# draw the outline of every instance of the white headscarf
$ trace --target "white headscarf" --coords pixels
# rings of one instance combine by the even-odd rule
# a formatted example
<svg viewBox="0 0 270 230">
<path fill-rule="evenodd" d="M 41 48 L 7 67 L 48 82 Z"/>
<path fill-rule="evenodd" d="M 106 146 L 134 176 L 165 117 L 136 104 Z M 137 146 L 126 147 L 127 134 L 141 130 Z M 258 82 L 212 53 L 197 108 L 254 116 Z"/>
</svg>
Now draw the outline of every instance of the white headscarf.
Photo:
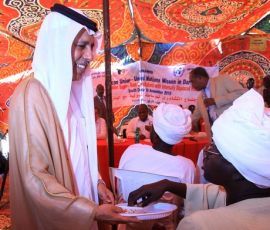
<svg viewBox="0 0 270 230">
<path fill-rule="evenodd" d="M 182 109 L 181 107 L 176 105 L 162 103 L 158 105 L 158 107 L 154 110 L 153 115 L 153 126 L 155 131 L 162 140 L 166 143 L 172 145 L 176 144 L 181 141 L 184 136 L 190 132 L 191 128 L 191 119 L 190 117 L 191 113 L 190 111 L 186 109 Z"/>
<path fill-rule="evenodd" d="M 84 26 L 57 12 L 52 12 L 46 16 L 39 31 L 34 54 L 32 66 L 34 73 L 34 77 L 39 80 L 48 92 L 55 106 L 62 128 L 65 122 L 68 106 L 73 73 L 71 51 L 72 44 L 77 34 Z"/>
<path fill-rule="evenodd" d="M 82 28 L 86 28 L 82 25 L 71 19 L 57 12 L 51 12 L 44 20 L 41 26 L 38 36 L 32 65 L 34 72 L 34 77 L 40 81 L 47 91 L 55 107 L 62 128 L 65 135 L 65 139 L 67 147 L 69 146 L 67 114 L 70 98 L 72 79 L 73 75 L 72 58 L 71 50 L 73 41 Z M 87 79 L 83 79 L 82 94 L 79 104 L 86 120 L 87 133 L 86 137 L 87 145 L 89 146 L 88 151 L 90 162 L 91 177 L 94 189 L 94 200 L 98 202 L 97 191 L 97 181 L 98 177 L 97 160 L 96 138 L 95 129 L 94 110 L 92 92 L 92 82 Z M 90 35 L 94 34 L 92 30 L 87 30 Z M 72 152 L 76 150 L 71 150 Z"/>
<path fill-rule="evenodd" d="M 212 127 L 214 141 L 216 145 L 223 157 L 233 164 L 236 169 L 248 180 L 254 183 L 260 187 L 270 187 L 270 117 L 265 114 L 264 103 L 262 96 L 253 89 L 251 89 L 234 101 L 233 105 L 222 114 L 214 123 Z"/>
</svg>

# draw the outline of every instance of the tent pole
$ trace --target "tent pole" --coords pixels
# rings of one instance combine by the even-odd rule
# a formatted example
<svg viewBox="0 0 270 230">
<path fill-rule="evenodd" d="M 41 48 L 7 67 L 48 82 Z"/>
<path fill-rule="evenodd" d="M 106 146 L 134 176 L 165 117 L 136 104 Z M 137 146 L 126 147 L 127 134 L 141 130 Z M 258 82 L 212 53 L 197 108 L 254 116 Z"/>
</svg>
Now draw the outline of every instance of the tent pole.
<svg viewBox="0 0 270 230">
<path fill-rule="evenodd" d="M 109 166 L 114 167 L 114 151 L 113 132 L 113 125 L 112 106 L 112 100 L 111 69 L 111 56 L 110 35 L 110 25 L 109 4 L 109 0 L 103 0 L 103 18 L 104 34 L 105 66 L 105 81 L 106 103 L 106 110 L 108 141 Z"/>
<path fill-rule="evenodd" d="M 108 143 L 109 165 L 110 167 L 114 167 L 114 150 L 113 131 L 113 120 L 112 120 L 114 116 L 112 116 L 112 98 L 111 77 L 111 56 L 110 35 L 110 25 L 109 4 L 109 0 L 103 0 L 103 18 L 104 34 L 104 38 L 105 70 L 105 80 L 106 102 L 106 113 L 107 123 Z M 117 225 L 113 224 L 112 226 L 112 230 L 117 230 Z"/>
</svg>

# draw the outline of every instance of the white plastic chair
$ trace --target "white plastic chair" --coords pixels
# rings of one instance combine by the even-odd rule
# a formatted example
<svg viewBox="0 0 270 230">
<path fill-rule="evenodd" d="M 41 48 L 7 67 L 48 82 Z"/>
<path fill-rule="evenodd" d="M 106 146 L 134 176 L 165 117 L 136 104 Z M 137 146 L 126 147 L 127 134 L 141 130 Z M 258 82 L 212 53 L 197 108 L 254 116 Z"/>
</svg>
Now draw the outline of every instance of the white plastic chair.
<svg viewBox="0 0 270 230">
<path fill-rule="evenodd" d="M 121 169 L 110 167 L 110 178 L 111 184 L 113 191 L 114 194 L 118 196 L 118 197 L 122 195 L 123 198 L 126 202 L 128 199 L 129 193 L 133 191 L 146 184 L 152 183 L 165 179 L 176 182 L 181 182 L 179 178 L 175 177 L 156 174 L 143 172 L 129 170 Z"/>
</svg>

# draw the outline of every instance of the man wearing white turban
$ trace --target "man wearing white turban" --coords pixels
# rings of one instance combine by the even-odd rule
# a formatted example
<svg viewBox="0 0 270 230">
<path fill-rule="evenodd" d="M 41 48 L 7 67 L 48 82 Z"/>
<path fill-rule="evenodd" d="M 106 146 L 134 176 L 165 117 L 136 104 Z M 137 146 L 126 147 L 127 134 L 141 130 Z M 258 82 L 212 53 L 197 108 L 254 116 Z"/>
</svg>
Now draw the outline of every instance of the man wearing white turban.
<svg viewBox="0 0 270 230">
<path fill-rule="evenodd" d="M 124 169 L 158 174 L 168 176 L 177 177 L 181 181 L 185 183 L 194 183 L 195 168 L 193 163 L 190 159 L 177 155 L 173 155 L 173 146 L 181 141 L 184 136 L 191 130 L 191 120 L 190 116 L 191 112 L 176 105 L 160 103 L 153 113 L 153 126 L 151 130 L 150 138 L 152 143 L 152 146 L 144 144 L 136 144 L 129 146 L 120 159 L 119 168 Z M 168 201 L 175 198 L 171 196 L 164 198 Z M 151 229 L 151 227 L 147 228 L 144 225 L 144 229 Z M 174 229 L 177 223 L 175 223 Z"/>
<path fill-rule="evenodd" d="M 16 89 L 12 97 L 9 118 L 10 144 L 10 192 L 12 229 L 26 229 L 30 230 L 39 229 L 78 229 L 82 230 L 97 228 L 96 220 L 120 222 L 137 221 L 137 218 L 128 218 L 118 215 L 122 210 L 113 205 L 114 199 L 112 194 L 98 178 L 95 126 L 91 79 L 83 77 L 89 62 L 93 60 L 98 44 L 98 33 L 96 23 L 76 11 L 56 3 L 51 9 L 52 11 L 43 21 L 37 40 L 33 61 L 33 76 L 26 79 Z M 98 205 L 98 199 L 109 204 Z"/>
<path fill-rule="evenodd" d="M 146 205 L 151 202 L 160 198 L 165 191 L 169 191 L 185 198 L 185 206 L 186 216 L 180 223 L 177 228 L 182 230 L 197 229 L 208 230 L 221 229 L 249 229 L 264 230 L 269 229 L 270 223 L 270 155 L 270 118 L 265 111 L 263 97 L 252 89 L 236 99 L 231 107 L 224 112 L 214 123 L 212 128 L 214 143 L 204 150 L 204 175 L 207 180 L 214 184 L 195 185 L 180 183 L 176 183 L 165 180 L 152 184 L 146 185 L 131 193 L 129 197 L 129 204 L 132 205 L 136 204 L 139 198 L 144 198 L 143 205 Z"/>
</svg>

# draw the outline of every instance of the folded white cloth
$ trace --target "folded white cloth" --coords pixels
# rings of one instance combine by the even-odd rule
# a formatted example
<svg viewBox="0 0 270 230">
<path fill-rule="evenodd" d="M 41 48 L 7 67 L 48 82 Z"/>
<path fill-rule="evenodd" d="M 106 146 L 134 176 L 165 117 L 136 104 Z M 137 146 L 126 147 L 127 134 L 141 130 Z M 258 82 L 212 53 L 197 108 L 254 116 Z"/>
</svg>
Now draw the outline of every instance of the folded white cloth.
<svg viewBox="0 0 270 230">
<path fill-rule="evenodd" d="M 168 144 L 173 145 L 181 141 L 184 136 L 190 132 L 191 128 L 191 119 L 190 117 L 191 113 L 188 109 L 183 109 L 177 105 L 161 103 L 158 106 L 154 111 L 153 114 L 153 126 L 155 131 L 164 142 Z"/>
<path fill-rule="evenodd" d="M 214 123 L 212 127 L 213 134 L 213 138 L 217 147 L 226 160 L 232 163 L 237 170 L 248 180 L 261 187 L 270 187 L 270 169 L 269 171 L 270 163 L 270 117 L 266 115 L 262 96 L 254 90 L 251 89 L 234 101 L 233 105 L 222 114 L 220 116 Z"/>
</svg>

